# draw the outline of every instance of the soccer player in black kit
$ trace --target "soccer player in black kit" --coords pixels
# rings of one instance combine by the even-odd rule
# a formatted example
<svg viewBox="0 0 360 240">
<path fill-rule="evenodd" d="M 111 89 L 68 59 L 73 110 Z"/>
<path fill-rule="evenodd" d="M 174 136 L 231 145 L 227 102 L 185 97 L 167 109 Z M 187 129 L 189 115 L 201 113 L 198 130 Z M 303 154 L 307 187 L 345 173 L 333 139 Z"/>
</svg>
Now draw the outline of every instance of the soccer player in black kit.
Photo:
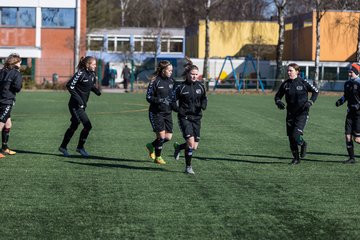
<svg viewBox="0 0 360 240">
<path fill-rule="evenodd" d="M 184 71 L 182 75 L 184 77 L 185 81 L 174 90 L 172 101 L 174 111 L 178 112 L 178 122 L 184 138 L 186 142 L 182 144 L 175 143 L 174 146 L 175 149 L 174 154 L 175 159 L 179 159 L 179 154 L 181 150 L 185 149 L 185 161 L 186 165 L 185 169 L 185 173 L 190 174 L 195 174 L 192 167 L 192 159 L 193 151 L 197 149 L 200 139 L 200 135 L 202 112 L 207 106 L 207 98 L 205 89 L 202 83 L 197 80 L 199 72 L 198 67 L 191 62 L 190 59 L 187 59 L 188 63 L 184 67 Z"/>
<path fill-rule="evenodd" d="M 90 131 L 92 129 L 92 125 L 85 111 L 91 90 L 93 92 L 98 96 L 102 95 L 98 88 L 96 88 L 96 76 L 95 72 L 96 64 L 96 58 L 89 56 L 81 58 L 77 67 L 78 70 L 75 74 L 69 81 L 66 86 L 68 90 L 71 95 L 68 105 L 71 116 L 71 124 L 65 133 L 64 137 L 59 150 L 66 157 L 70 156 L 70 155 L 67 149 L 67 146 L 78 127 L 81 122 L 83 126 L 80 136 L 76 150 L 78 152 L 84 157 L 88 157 L 89 155 L 85 150 L 84 145 L 86 141 Z"/>
<path fill-rule="evenodd" d="M 0 129 L 2 132 L 2 153 L 10 155 L 16 154 L 16 152 L 9 149 L 8 144 L 10 129 L 12 126 L 11 118 L 10 114 L 15 102 L 16 93 L 20 92 L 22 85 L 22 77 L 20 71 L 21 59 L 19 55 L 14 53 L 9 55 L 6 59 L 3 67 L 0 71 Z M 5 156 L 0 153 L 0 158 Z"/>
<path fill-rule="evenodd" d="M 289 78 L 281 84 L 279 89 L 275 96 L 275 103 L 280 110 L 285 109 L 285 104 L 281 100 L 284 95 L 285 95 L 287 113 L 286 118 L 287 133 L 293 157 L 291 164 L 300 164 L 300 159 L 305 157 L 307 148 L 307 144 L 303 138 L 303 132 L 308 119 L 309 111 L 310 108 L 316 100 L 319 92 L 317 88 L 307 81 L 299 77 L 299 73 L 300 69 L 298 65 L 294 63 L 288 65 L 287 71 Z M 308 99 L 308 92 L 312 93 L 310 99 Z M 298 146 L 301 147 L 300 157 Z"/>
<path fill-rule="evenodd" d="M 157 164 L 167 164 L 164 160 L 161 155 L 163 144 L 171 140 L 173 131 L 172 113 L 171 98 L 174 84 L 174 80 L 171 78 L 173 69 L 172 64 L 168 61 L 164 60 L 160 61 L 148 87 L 146 95 L 146 100 L 150 103 L 149 110 L 149 118 L 152 128 L 156 135 L 156 137 L 154 141 L 145 145 L 149 153 L 150 158 Z"/>
<path fill-rule="evenodd" d="M 351 164 L 355 163 L 354 146 L 352 137 L 356 143 L 360 143 L 360 80 L 359 76 L 360 70 L 360 66 L 354 62 L 350 67 L 349 72 L 349 80 L 345 82 L 344 87 L 344 93 L 342 97 L 336 101 L 336 106 L 339 107 L 347 101 L 347 113 L 345 123 L 345 136 L 346 146 L 349 157 L 350 158 L 342 163 Z"/>
</svg>

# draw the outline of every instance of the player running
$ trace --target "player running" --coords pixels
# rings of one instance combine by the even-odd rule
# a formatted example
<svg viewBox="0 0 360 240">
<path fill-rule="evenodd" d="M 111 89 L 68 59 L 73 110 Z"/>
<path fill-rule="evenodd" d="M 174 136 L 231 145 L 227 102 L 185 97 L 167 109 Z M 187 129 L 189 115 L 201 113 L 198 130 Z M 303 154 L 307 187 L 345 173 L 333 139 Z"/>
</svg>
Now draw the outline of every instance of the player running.
<svg viewBox="0 0 360 240">
<path fill-rule="evenodd" d="M 15 104 L 16 93 L 20 92 L 22 87 L 22 77 L 20 71 L 21 59 L 19 55 L 14 53 L 15 54 L 11 54 L 6 58 L 4 66 L 0 71 L 0 95 L 1 93 L 0 102 L 0 129 L 2 132 L 2 153 L 10 155 L 16 154 L 16 152 L 9 149 L 8 144 L 10 132 L 12 125 L 11 118 L 10 114 L 12 109 Z M 0 153 L 0 158 L 4 157 L 4 155 Z"/>
<path fill-rule="evenodd" d="M 316 100 L 319 93 L 318 89 L 306 80 L 299 77 L 300 67 L 294 63 L 290 63 L 287 71 L 289 78 L 281 84 L 279 89 L 275 96 L 275 103 L 280 110 L 285 110 L 285 104 L 281 100 L 284 95 L 285 95 L 287 114 L 286 119 L 287 133 L 293 157 L 291 164 L 300 164 L 300 157 L 303 158 L 306 156 L 307 146 L 307 142 L 303 138 L 303 132 L 309 116 L 309 110 L 310 108 Z M 310 99 L 308 99 L 308 92 L 312 93 Z M 299 158 L 299 151 L 298 146 L 302 147 Z"/>
<path fill-rule="evenodd" d="M 68 105 L 71 116 L 71 124 L 65 133 L 63 140 L 59 148 L 59 151 L 62 152 L 65 157 L 69 157 L 70 155 L 67 149 L 67 146 L 78 127 L 81 122 L 83 126 L 80 136 L 76 150 L 78 152 L 84 157 L 88 157 L 90 155 L 85 150 L 84 145 L 86 141 L 90 131 L 92 129 L 92 125 L 85 111 L 91 90 L 93 92 L 98 96 L 102 95 L 98 88 L 96 88 L 96 77 L 95 73 L 96 63 L 96 58 L 89 56 L 81 58 L 77 67 L 78 71 L 74 75 L 69 81 L 66 86 L 71 95 Z"/>
<path fill-rule="evenodd" d="M 172 113 L 171 104 L 171 97 L 174 84 L 174 80 L 171 78 L 173 70 L 173 65 L 168 61 L 164 60 L 160 61 L 148 87 L 146 95 L 146 100 L 150 103 L 149 110 L 149 117 L 152 128 L 156 135 L 156 137 L 154 141 L 145 145 L 148 150 L 150 158 L 154 160 L 155 163 L 160 164 L 167 164 L 164 160 L 161 155 L 163 144 L 171 140 L 173 131 Z"/>
<path fill-rule="evenodd" d="M 200 139 L 201 120 L 202 116 L 202 110 L 205 110 L 207 106 L 207 98 L 205 89 L 202 83 L 197 80 L 199 72 L 198 67 L 191 62 L 190 59 L 187 59 L 188 63 L 184 67 L 184 71 L 182 75 L 185 80 L 181 85 L 177 86 L 173 94 L 173 106 L 174 111 L 178 112 L 178 122 L 184 138 L 186 142 L 182 144 L 175 143 L 174 146 L 175 149 L 174 154 L 175 159 L 179 159 L 180 150 L 185 150 L 185 161 L 186 165 L 185 169 L 185 173 L 190 174 L 195 174 L 192 167 L 192 159 L 193 151 L 197 149 Z"/>
<path fill-rule="evenodd" d="M 350 158 L 342 163 L 351 164 L 355 163 L 354 147 L 352 137 L 356 143 L 360 143 L 360 77 L 359 79 L 360 66 L 354 62 L 350 67 L 349 72 L 349 80 L 345 82 L 344 87 L 344 93 L 342 97 L 336 101 L 336 106 L 339 107 L 347 101 L 347 113 L 345 121 L 345 138 L 346 146 L 349 157 Z"/>
</svg>

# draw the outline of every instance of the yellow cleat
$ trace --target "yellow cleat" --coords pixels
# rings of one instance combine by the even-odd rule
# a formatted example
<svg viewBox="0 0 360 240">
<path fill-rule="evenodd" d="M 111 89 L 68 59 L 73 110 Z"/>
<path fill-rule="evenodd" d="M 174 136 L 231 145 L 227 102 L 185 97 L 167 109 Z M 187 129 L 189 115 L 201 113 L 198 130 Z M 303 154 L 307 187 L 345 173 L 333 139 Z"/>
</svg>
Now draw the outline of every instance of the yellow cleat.
<svg viewBox="0 0 360 240">
<path fill-rule="evenodd" d="M 166 164 L 166 163 L 160 155 L 159 157 L 156 157 L 155 161 L 154 159 L 154 163 L 159 164 Z"/>
<path fill-rule="evenodd" d="M 15 155 L 16 153 L 17 152 L 10 150 L 8 147 L 7 149 L 3 149 L 2 152 L 8 155 Z"/>
<path fill-rule="evenodd" d="M 149 157 L 153 160 L 155 160 L 156 156 L 155 155 L 154 146 L 153 148 L 152 143 L 148 143 L 147 145 L 146 143 L 146 147 L 148 151 L 149 155 Z"/>
</svg>

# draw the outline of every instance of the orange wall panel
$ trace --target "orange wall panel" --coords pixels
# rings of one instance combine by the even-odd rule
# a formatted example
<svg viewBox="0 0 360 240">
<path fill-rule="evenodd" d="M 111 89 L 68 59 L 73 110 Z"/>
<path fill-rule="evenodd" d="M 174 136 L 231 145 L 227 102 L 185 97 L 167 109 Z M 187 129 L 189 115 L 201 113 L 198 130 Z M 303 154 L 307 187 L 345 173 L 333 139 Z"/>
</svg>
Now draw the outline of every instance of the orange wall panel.
<svg viewBox="0 0 360 240">
<path fill-rule="evenodd" d="M 320 61 L 355 61 L 354 55 L 357 50 L 358 27 L 358 23 L 360 19 L 360 12 L 326 12 L 323 17 L 321 21 L 321 29 L 320 52 Z"/>
<path fill-rule="evenodd" d="M 0 46 L 29 46 L 34 47 L 35 45 L 35 29 L 33 28 L 0 28 Z"/>
</svg>

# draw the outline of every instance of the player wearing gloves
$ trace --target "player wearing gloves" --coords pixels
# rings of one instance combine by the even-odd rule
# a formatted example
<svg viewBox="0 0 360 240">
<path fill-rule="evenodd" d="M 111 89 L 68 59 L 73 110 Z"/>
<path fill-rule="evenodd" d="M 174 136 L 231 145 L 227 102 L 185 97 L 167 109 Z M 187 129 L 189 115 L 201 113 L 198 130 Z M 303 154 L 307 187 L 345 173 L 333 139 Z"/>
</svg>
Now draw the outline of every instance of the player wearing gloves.
<svg viewBox="0 0 360 240">
<path fill-rule="evenodd" d="M 352 138 L 354 138 L 355 142 L 360 143 L 360 77 L 359 79 L 360 66 L 354 62 L 350 67 L 349 72 L 349 80 L 345 82 L 344 87 L 344 93 L 342 97 L 336 101 L 335 105 L 338 107 L 345 103 L 347 100 L 347 113 L 345 123 L 345 136 L 346 146 L 349 157 L 350 158 L 342 163 L 349 164 L 355 163 L 354 147 Z"/>
<path fill-rule="evenodd" d="M 85 111 L 91 90 L 93 92 L 98 96 L 102 95 L 98 88 L 96 88 L 96 76 L 95 72 L 96 64 L 96 58 L 89 56 L 86 57 L 82 57 L 77 67 L 78 70 L 75 74 L 69 81 L 66 86 L 68 90 L 71 95 L 68 105 L 71 116 L 71 125 L 67 130 L 65 134 L 59 150 L 66 157 L 70 156 L 67 149 L 67 146 L 78 127 L 81 122 L 83 126 L 83 128 L 81 132 L 76 151 L 80 153 L 83 157 L 88 157 L 89 155 L 85 150 L 84 145 L 86 141 L 90 131 L 92 129 L 92 125 Z"/>
<path fill-rule="evenodd" d="M 192 63 L 188 58 L 188 63 L 184 67 L 184 71 L 182 75 L 185 80 L 181 85 L 177 86 L 173 94 L 172 101 L 174 111 L 178 112 L 178 122 L 184 138 L 186 142 L 182 144 L 175 143 L 174 146 L 175 149 L 174 154 L 175 159 L 179 159 L 180 150 L 185 150 L 185 162 L 186 164 L 185 173 L 190 174 L 195 174 L 192 168 L 191 162 L 192 160 L 193 151 L 197 149 L 200 139 L 200 135 L 202 112 L 207 106 L 207 98 L 205 89 L 202 83 L 197 80 L 199 72 L 198 67 Z"/>
<path fill-rule="evenodd" d="M 303 138 L 303 131 L 307 122 L 310 108 L 317 98 L 319 92 L 317 88 L 307 81 L 299 77 L 299 73 L 300 69 L 298 65 L 294 63 L 288 65 L 288 69 L 287 71 L 289 78 L 281 84 L 279 89 L 275 96 L 275 103 L 279 109 L 284 110 L 286 105 L 281 100 L 284 95 L 285 95 L 287 114 L 286 118 L 287 134 L 293 156 L 292 164 L 300 164 L 300 159 L 305 157 L 307 148 L 307 144 Z M 308 92 L 312 93 L 310 99 L 308 99 Z M 299 155 L 299 151 L 298 146 L 301 146 L 300 158 Z"/>
<path fill-rule="evenodd" d="M 11 54 L 6 58 L 4 66 L 0 71 L 0 129 L 2 133 L 2 152 L 0 154 L 0 158 L 5 156 L 2 153 L 10 155 L 16 154 L 16 152 L 9 149 L 8 143 L 10 132 L 11 126 L 12 128 L 11 113 L 12 109 L 15 104 L 16 94 L 21 91 L 22 85 L 22 77 L 20 71 L 21 59 L 19 55 L 14 53 L 15 54 Z"/>
<path fill-rule="evenodd" d="M 160 61 L 148 87 L 146 96 L 146 100 L 150 103 L 149 110 L 149 117 L 152 128 L 156 135 L 156 137 L 154 141 L 145 145 L 149 153 L 150 158 L 157 164 L 166 164 L 161 155 L 163 144 L 170 140 L 171 140 L 173 130 L 172 115 L 171 96 L 174 84 L 174 80 L 171 78 L 173 67 L 170 62 L 163 60 L 165 61 Z"/>
</svg>

